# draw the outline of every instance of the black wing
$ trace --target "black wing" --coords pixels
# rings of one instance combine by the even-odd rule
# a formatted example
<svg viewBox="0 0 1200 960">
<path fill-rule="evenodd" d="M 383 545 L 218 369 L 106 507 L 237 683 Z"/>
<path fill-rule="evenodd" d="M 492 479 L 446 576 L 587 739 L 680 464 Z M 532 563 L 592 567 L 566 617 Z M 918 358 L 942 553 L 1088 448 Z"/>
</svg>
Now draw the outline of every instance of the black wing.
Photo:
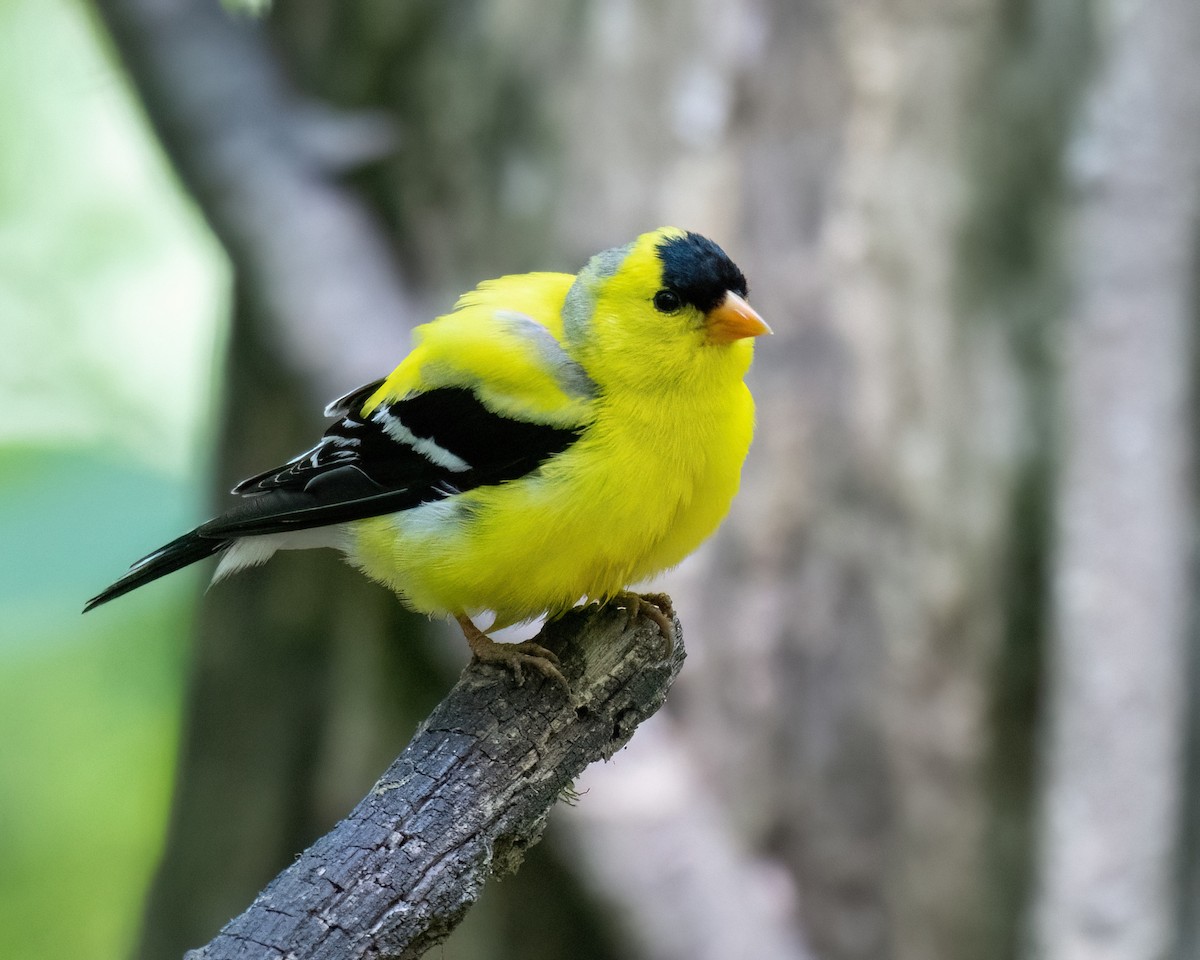
<svg viewBox="0 0 1200 960">
<path fill-rule="evenodd" d="M 491 412 L 468 388 L 444 387 L 378 405 L 367 417 L 359 412 L 363 403 L 381 385 L 377 381 L 331 404 L 329 410 L 342 415 L 315 447 L 285 464 L 239 483 L 233 491 L 245 501 L 136 563 L 125 576 L 87 603 L 85 611 L 224 548 L 235 538 L 300 530 L 402 511 L 482 486 L 516 479 L 531 472 L 579 438 L 583 428 L 570 429 L 514 419 Z"/>
</svg>

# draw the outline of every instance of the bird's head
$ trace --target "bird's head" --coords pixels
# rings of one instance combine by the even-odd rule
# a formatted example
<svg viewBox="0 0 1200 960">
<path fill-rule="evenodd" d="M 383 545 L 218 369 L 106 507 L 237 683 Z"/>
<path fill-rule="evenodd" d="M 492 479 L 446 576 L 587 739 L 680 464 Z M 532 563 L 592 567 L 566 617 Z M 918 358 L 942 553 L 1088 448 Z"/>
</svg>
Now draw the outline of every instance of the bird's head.
<svg viewBox="0 0 1200 960">
<path fill-rule="evenodd" d="M 618 384 L 645 390 L 688 388 L 709 377 L 742 378 L 752 359 L 752 338 L 772 331 L 747 301 L 747 285 L 744 275 L 717 244 L 697 234 L 670 227 L 641 235 L 629 244 L 596 254 L 578 275 L 564 303 L 564 332 L 568 347 L 601 386 Z"/>
</svg>

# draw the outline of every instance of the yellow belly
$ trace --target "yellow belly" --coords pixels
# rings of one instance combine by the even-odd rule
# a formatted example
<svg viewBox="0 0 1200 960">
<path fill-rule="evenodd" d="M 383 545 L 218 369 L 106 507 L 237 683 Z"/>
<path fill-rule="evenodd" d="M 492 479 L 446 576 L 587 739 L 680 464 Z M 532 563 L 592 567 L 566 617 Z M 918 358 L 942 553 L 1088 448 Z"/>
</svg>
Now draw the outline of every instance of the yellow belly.
<svg viewBox="0 0 1200 960">
<path fill-rule="evenodd" d="M 571 448 L 544 464 L 537 473 L 509 483 L 485 487 L 396 514 L 355 523 L 350 558 L 369 575 L 391 586 L 413 609 L 431 614 L 495 612 L 498 626 L 564 611 L 583 598 L 602 599 L 681 561 L 718 527 L 736 491 L 753 428 L 753 404 L 741 382 L 709 410 L 698 411 L 683 403 L 674 412 L 655 405 L 652 421 L 646 409 L 608 409 Z"/>
</svg>

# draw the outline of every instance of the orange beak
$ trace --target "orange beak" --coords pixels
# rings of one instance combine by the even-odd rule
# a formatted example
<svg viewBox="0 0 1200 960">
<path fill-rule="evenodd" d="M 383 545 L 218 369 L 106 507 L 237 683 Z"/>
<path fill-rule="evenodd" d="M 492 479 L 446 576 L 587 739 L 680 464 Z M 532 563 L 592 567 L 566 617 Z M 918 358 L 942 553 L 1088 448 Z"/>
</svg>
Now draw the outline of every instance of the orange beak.
<svg viewBox="0 0 1200 960">
<path fill-rule="evenodd" d="M 705 325 L 709 342 L 722 344 L 731 343 L 736 340 L 774 333 L 771 329 L 756 311 L 742 297 L 731 291 L 727 291 L 723 301 L 707 313 Z"/>
</svg>

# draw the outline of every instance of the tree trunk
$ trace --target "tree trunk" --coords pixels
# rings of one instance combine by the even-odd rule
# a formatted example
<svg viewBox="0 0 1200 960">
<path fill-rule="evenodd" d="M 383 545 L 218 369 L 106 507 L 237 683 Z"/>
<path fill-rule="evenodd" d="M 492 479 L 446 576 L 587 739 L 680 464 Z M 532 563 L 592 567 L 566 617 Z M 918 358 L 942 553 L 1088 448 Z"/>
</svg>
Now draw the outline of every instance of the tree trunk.
<svg viewBox="0 0 1200 960">
<path fill-rule="evenodd" d="M 1189 620 L 1194 508 L 1192 389 L 1200 187 L 1200 7 L 1188 0 L 1133 5 L 1101 4 L 1101 58 L 1072 154 L 1071 268 L 1074 292 L 1063 356 L 1063 462 L 1056 493 L 1057 541 L 1046 746 L 1035 955 L 1063 960 L 1137 960 L 1167 956 L 1175 941 L 1188 659 L 1185 643 Z"/>
</svg>

